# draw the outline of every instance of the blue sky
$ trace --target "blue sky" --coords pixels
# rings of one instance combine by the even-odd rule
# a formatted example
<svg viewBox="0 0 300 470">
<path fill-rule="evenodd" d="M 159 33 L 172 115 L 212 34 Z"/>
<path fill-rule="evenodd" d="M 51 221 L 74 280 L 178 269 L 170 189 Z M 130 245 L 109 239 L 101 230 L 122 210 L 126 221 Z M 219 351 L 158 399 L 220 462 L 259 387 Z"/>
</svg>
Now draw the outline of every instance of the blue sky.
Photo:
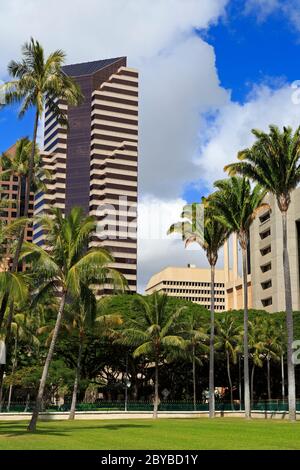
<svg viewBox="0 0 300 470">
<path fill-rule="evenodd" d="M 265 84 L 272 89 L 276 89 L 287 83 L 291 83 L 300 77 L 299 63 L 300 59 L 300 41 L 297 33 L 288 20 L 282 13 L 276 11 L 262 19 L 257 17 L 257 11 L 243 13 L 244 0 L 237 0 L 228 4 L 226 16 L 219 21 L 217 25 L 213 26 L 206 32 L 198 31 L 198 34 L 214 47 L 216 58 L 216 64 L 221 86 L 230 91 L 232 101 L 244 104 L 247 100 L 254 86 Z M 209 192 L 209 186 L 203 180 L 199 191 L 199 185 L 189 184 L 184 187 L 183 196 L 188 202 L 199 200 L 199 196 Z"/>
</svg>

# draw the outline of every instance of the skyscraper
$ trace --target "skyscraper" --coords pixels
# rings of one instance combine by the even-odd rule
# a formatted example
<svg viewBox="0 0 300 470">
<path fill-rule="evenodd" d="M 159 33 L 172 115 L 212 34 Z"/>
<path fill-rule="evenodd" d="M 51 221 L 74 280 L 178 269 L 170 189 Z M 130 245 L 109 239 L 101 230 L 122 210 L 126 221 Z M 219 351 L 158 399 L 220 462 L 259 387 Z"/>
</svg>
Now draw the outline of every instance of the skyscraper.
<svg viewBox="0 0 300 470">
<path fill-rule="evenodd" d="M 86 213 L 95 216 L 98 222 L 97 231 L 91 241 L 91 246 L 101 246 L 109 249 L 115 259 L 114 265 L 126 278 L 131 291 L 136 292 L 136 265 L 137 251 L 136 228 L 138 144 L 138 71 L 128 67 L 126 57 L 117 58 L 64 66 L 62 71 L 75 79 L 80 86 L 85 100 L 78 107 L 68 107 L 63 101 L 58 104 L 68 115 L 68 130 L 59 124 L 49 108 L 45 108 L 44 159 L 45 167 L 52 171 L 52 180 L 47 182 L 48 188 L 46 193 L 37 193 L 35 200 L 35 214 L 46 213 L 49 207 L 59 207 L 64 213 L 68 213 L 74 205 L 82 207 Z M 36 224 L 33 237 L 35 243 L 43 245 L 45 241 L 41 228 Z M 111 287 L 108 283 L 102 293 L 111 293 Z"/>
</svg>

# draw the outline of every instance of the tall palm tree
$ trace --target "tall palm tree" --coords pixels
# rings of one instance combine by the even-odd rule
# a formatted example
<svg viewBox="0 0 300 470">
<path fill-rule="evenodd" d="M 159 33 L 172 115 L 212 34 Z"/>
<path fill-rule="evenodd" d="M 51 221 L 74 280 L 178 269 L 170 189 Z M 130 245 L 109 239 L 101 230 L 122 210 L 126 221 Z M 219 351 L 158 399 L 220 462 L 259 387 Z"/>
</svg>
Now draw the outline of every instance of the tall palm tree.
<svg viewBox="0 0 300 470">
<path fill-rule="evenodd" d="M 69 215 L 64 218 L 61 210 L 55 208 L 52 212 L 52 217 L 40 217 L 39 224 L 47 233 L 47 250 L 32 243 L 24 242 L 22 252 L 21 259 L 33 263 L 33 272 L 39 286 L 39 295 L 41 296 L 50 291 L 60 298 L 59 308 L 53 333 L 42 375 L 37 396 L 36 403 L 28 429 L 30 431 L 35 431 L 42 402 L 49 369 L 63 317 L 65 305 L 68 296 L 79 297 L 81 285 L 90 284 L 92 277 L 94 284 L 102 284 L 108 281 L 118 283 L 123 279 L 121 274 L 108 266 L 113 262 L 113 258 L 106 250 L 98 248 L 87 250 L 89 238 L 96 228 L 96 223 L 94 218 L 90 216 L 85 217 L 81 208 L 74 207 Z"/>
<path fill-rule="evenodd" d="M 153 417 L 156 419 L 158 415 L 159 395 L 159 367 L 164 361 L 168 357 L 168 353 L 178 348 L 184 349 L 184 340 L 178 334 L 176 330 L 177 324 L 186 307 L 180 307 L 173 311 L 168 305 L 168 296 L 165 294 L 154 293 L 146 298 L 140 296 L 136 297 L 133 302 L 133 311 L 124 317 L 124 328 L 121 339 L 118 340 L 123 344 L 133 346 L 136 348 L 133 353 L 134 357 L 144 356 L 150 362 L 154 361 L 154 396 Z"/>
<path fill-rule="evenodd" d="M 231 174 L 237 173 L 248 177 L 261 185 L 269 192 L 275 195 L 282 218 L 283 250 L 284 285 L 285 289 L 286 317 L 287 331 L 288 393 L 289 409 L 289 416 L 291 420 L 296 420 L 296 398 L 295 371 L 292 358 L 293 352 L 292 346 L 294 338 L 293 317 L 293 311 L 290 267 L 287 240 L 287 217 L 290 204 L 292 191 L 300 184 L 300 127 L 298 127 L 294 133 L 291 127 L 284 127 L 282 132 L 277 126 L 271 125 L 268 134 L 259 130 L 251 130 L 256 139 L 252 147 L 242 150 L 238 155 L 240 162 L 229 165 L 224 168 Z"/>
<path fill-rule="evenodd" d="M 227 227 L 214 218 L 213 213 L 210 207 L 206 205 L 204 212 L 204 216 L 202 219 L 202 213 L 199 209 L 199 204 L 195 203 L 183 207 L 182 218 L 187 219 L 183 222 L 179 222 L 172 224 L 168 231 L 168 234 L 175 233 L 180 233 L 184 242 L 185 240 L 185 246 L 195 242 L 204 250 L 211 269 L 211 293 L 210 316 L 210 332 L 209 387 L 209 414 L 210 418 L 214 418 L 215 414 L 215 397 L 214 374 L 214 336 L 215 322 L 214 318 L 215 302 L 215 268 L 218 258 L 219 250 L 222 248 L 230 233 Z"/>
<path fill-rule="evenodd" d="M 221 350 L 225 352 L 226 358 L 227 373 L 230 391 L 231 404 L 232 410 L 234 410 L 233 393 L 233 385 L 231 375 L 230 362 L 232 361 L 235 365 L 237 361 L 237 356 L 239 349 L 239 340 L 241 333 L 241 329 L 239 325 L 237 325 L 235 319 L 231 315 L 227 313 L 220 319 L 216 321 L 216 327 L 217 337 L 215 346 L 217 350 Z"/>
<path fill-rule="evenodd" d="M 199 356 L 200 355 L 208 352 L 208 348 L 206 344 L 205 344 L 208 338 L 205 327 L 203 327 L 203 315 L 197 310 L 190 309 L 187 313 L 186 317 L 183 322 L 183 327 L 181 333 L 180 333 L 184 340 L 186 345 L 186 351 L 191 358 L 192 365 L 193 387 L 193 403 L 194 411 L 196 411 L 196 404 L 197 400 L 196 385 L 197 382 L 196 377 L 196 363 L 201 364 L 201 360 Z"/>
<path fill-rule="evenodd" d="M 44 49 L 38 41 L 31 37 L 30 41 L 25 43 L 22 48 L 22 57 L 21 61 L 12 60 L 8 66 L 8 70 L 11 80 L 3 85 L 1 87 L 5 94 L 5 104 L 8 105 L 16 103 L 21 105 L 19 116 L 21 119 L 30 109 L 34 109 L 35 113 L 31 151 L 29 157 L 26 190 L 24 201 L 24 216 L 27 217 L 28 213 L 30 198 L 30 194 L 33 178 L 38 126 L 44 110 L 46 101 L 49 108 L 58 121 L 63 125 L 67 125 L 67 115 L 59 108 L 59 100 L 63 100 L 70 105 L 78 105 L 82 100 L 82 95 L 79 87 L 72 78 L 63 73 L 62 66 L 65 61 L 65 53 L 61 50 L 56 50 L 47 57 L 45 57 Z M 18 262 L 21 249 L 24 238 L 24 227 L 20 232 L 18 243 L 15 253 L 12 268 L 13 272 L 17 270 Z"/>
<path fill-rule="evenodd" d="M 244 356 L 244 390 L 245 412 L 246 419 L 251 417 L 250 400 L 249 375 L 248 340 L 248 283 L 247 278 L 248 274 L 247 257 L 247 250 L 249 239 L 249 230 L 251 225 L 259 210 L 264 207 L 263 202 L 266 192 L 258 184 L 252 189 L 248 178 L 232 177 L 231 178 L 217 181 L 214 185 L 217 190 L 208 198 L 209 204 L 214 212 L 216 219 L 229 229 L 228 230 L 237 234 L 242 253 L 243 263 L 243 281 L 244 303 L 244 346 L 243 350 Z"/>
</svg>

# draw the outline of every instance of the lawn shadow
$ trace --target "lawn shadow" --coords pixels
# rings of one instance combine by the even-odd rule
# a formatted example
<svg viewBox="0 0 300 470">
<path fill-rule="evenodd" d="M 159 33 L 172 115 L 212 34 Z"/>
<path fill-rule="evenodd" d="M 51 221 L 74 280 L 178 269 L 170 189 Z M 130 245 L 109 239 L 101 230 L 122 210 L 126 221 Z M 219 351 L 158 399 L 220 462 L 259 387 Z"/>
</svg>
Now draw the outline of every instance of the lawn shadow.
<svg viewBox="0 0 300 470">
<path fill-rule="evenodd" d="M 64 429 L 60 431 L 56 429 L 47 428 L 43 428 L 43 422 L 37 425 L 37 430 L 34 434 L 40 435 L 59 436 L 67 436 L 74 432 L 80 432 L 88 430 L 104 429 L 113 431 L 116 430 L 130 428 L 140 428 L 151 427 L 151 425 L 143 424 L 132 424 L 128 423 L 120 424 L 109 424 L 89 426 L 71 425 L 68 423 Z M 3 436 L 10 438 L 20 436 L 29 435 L 29 432 L 27 430 L 27 423 L 8 422 L 0 425 L 0 437 Z M 66 424 L 66 422 L 59 421 L 56 423 L 62 423 Z M 75 422 L 80 424 L 80 421 Z M 53 422 L 51 420 L 51 425 Z"/>
</svg>

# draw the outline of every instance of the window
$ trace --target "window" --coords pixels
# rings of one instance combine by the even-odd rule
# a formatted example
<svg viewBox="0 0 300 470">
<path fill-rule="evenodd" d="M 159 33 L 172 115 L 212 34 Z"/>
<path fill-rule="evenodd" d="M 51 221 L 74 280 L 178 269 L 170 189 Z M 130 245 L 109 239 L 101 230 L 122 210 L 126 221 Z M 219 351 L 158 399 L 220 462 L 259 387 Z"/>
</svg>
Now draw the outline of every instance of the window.
<svg viewBox="0 0 300 470">
<path fill-rule="evenodd" d="M 272 269 L 272 266 L 271 262 L 266 264 L 262 266 L 261 267 L 261 271 L 264 273 Z"/>
<path fill-rule="evenodd" d="M 267 281 L 261 283 L 262 289 L 265 290 L 271 287 L 272 287 L 272 281 L 271 279 Z"/>
<path fill-rule="evenodd" d="M 259 217 L 261 223 L 263 223 L 269 220 L 270 218 L 270 211 L 267 212 L 263 214 L 263 215 Z"/>
<path fill-rule="evenodd" d="M 260 250 L 262 256 L 264 256 L 270 253 L 271 253 L 271 245 L 268 245 L 268 246 Z"/>
<path fill-rule="evenodd" d="M 265 231 L 260 233 L 260 236 L 261 240 L 262 240 L 270 236 L 271 234 L 271 230 L 270 228 L 266 230 Z"/>
<path fill-rule="evenodd" d="M 272 297 L 270 297 L 266 299 L 262 299 L 262 301 L 261 301 L 263 306 L 265 307 L 273 305 L 272 304 Z"/>
</svg>

